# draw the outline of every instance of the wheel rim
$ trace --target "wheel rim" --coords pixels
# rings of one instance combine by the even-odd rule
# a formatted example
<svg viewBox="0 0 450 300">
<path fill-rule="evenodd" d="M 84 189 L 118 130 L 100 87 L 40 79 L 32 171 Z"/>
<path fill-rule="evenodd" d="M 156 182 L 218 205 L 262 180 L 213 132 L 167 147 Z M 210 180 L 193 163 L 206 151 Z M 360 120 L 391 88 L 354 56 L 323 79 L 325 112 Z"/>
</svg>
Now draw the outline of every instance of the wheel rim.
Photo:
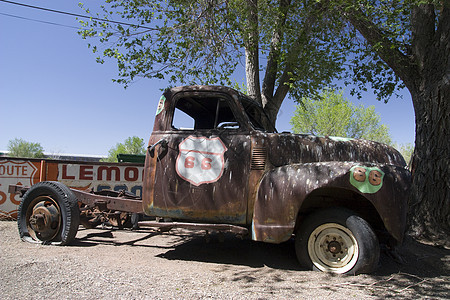
<svg viewBox="0 0 450 300">
<path fill-rule="evenodd" d="M 28 207 L 26 214 L 26 225 L 29 233 L 31 237 L 35 240 L 48 241 L 52 241 L 57 235 L 60 229 L 61 219 L 60 208 L 57 202 L 52 198 L 48 196 L 39 196 L 32 201 Z"/>
<path fill-rule="evenodd" d="M 311 234 L 308 240 L 308 253 L 313 264 L 320 270 L 325 272 L 344 273 L 352 269 L 358 260 L 359 249 L 356 239 L 350 230 L 340 224 L 332 223 L 326 223 L 316 228 Z"/>
</svg>

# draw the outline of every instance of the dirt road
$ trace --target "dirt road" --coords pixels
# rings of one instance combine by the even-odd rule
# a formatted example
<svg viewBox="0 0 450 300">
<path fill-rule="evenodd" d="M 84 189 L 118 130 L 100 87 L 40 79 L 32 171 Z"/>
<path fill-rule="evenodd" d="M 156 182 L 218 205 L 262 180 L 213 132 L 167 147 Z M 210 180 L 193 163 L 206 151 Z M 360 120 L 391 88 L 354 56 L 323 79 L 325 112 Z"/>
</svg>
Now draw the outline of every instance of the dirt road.
<svg viewBox="0 0 450 300">
<path fill-rule="evenodd" d="M 446 299 L 450 298 L 450 250 L 435 248 L 408 240 L 401 254 L 407 262 L 402 264 L 383 253 L 378 271 L 371 275 L 346 276 L 327 274 L 303 270 L 298 267 L 292 242 L 274 245 L 253 242 L 226 235 L 224 242 L 219 241 L 219 236 L 211 235 L 208 243 L 203 233 L 181 230 L 160 234 L 153 230 L 123 231 L 107 229 L 80 229 L 74 245 L 63 247 L 31 244 L 20 241 L 15 222 L 0 220 L 0 299 L 7 299 L 107 299 L 196 299 L 200 298 L 223 299 L 350 299 L 375 299 L 384 298 L 409 299 L 413 298 Z"/>
</svg>

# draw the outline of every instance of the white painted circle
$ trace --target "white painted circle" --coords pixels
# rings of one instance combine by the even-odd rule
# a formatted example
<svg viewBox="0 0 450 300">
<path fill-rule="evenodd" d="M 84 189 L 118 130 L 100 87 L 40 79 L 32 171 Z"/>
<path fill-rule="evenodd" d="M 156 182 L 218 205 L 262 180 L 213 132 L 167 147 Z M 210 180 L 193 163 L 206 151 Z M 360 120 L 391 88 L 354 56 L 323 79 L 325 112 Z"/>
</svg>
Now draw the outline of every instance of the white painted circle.
<svg viewBox="0 0 450 300">
<path fill-rule="evenodd" d="M 324 272 L 340 273 L 341 274 L 350 271 L 355 265 L 358 259 L 359 250 L 357 241 L 352 232 L 348 228 L 336 223 L 327 223 L 319 226 L 312 232 L 308 240 L 308 253 L 311 260 L 315 267 Z"/>
</svg>

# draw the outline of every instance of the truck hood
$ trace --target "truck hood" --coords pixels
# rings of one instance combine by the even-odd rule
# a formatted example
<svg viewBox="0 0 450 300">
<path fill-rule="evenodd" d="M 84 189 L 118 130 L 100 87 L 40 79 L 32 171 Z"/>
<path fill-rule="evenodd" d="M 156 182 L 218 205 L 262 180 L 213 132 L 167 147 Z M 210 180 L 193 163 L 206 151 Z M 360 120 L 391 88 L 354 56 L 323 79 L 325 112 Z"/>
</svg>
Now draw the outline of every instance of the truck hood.
<svg viewBox="0 0 450 300">
<path fill-rule="evenodd" d="M 259 140 L 266 145 L 267 152 L 267 158 L 272 165 L 276 167 L 289 164 L 298 163 L 324 162 L 333 161 L 341 161 L 360 162 L 376 164 L 391 165 L 406 167 L 405 161 L 401 154 L 393 148 L 387 145 L 371 141 L 347 138 L 329 137 L 321 137 L 317 136 L 287 133 L 263 133 Z"/>
</svg>

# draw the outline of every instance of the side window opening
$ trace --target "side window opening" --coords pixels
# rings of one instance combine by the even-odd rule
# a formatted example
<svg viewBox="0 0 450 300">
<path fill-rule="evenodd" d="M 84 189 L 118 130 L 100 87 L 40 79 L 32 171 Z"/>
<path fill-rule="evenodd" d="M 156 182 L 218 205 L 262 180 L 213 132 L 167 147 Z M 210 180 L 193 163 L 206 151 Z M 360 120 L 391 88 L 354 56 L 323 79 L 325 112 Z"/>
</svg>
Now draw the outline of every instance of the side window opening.
<svg viewBox="0 0 450 300">
<path fill-rule="evenodd" d="M 216 103 L 217 107 L 216 112 L 215 118 L 216 116 L 215 124 L 214 128 L 219 128 L 238 129 L 239 125 L 231 109 L 228 104 L 225 100 L 221 99 L 218 103 Z"/>
<path fill-rule="evenodd" d="M 174 114 L 172 125 L 172 128 L 178 130 L 193 130 L 195 121 L 193 118 L 181 110 L 177 108 L 176 107 Z"/>
<path fill-rule="evenodd" d="M 219 97 L 206 97 L 195 96 L 191 97 L 185 97 L 178 99 L 176 105 L 171 127 L 175 130 L 223 129 L 238 129 L 239 125 L 226 99 Z"/>
</svg>

